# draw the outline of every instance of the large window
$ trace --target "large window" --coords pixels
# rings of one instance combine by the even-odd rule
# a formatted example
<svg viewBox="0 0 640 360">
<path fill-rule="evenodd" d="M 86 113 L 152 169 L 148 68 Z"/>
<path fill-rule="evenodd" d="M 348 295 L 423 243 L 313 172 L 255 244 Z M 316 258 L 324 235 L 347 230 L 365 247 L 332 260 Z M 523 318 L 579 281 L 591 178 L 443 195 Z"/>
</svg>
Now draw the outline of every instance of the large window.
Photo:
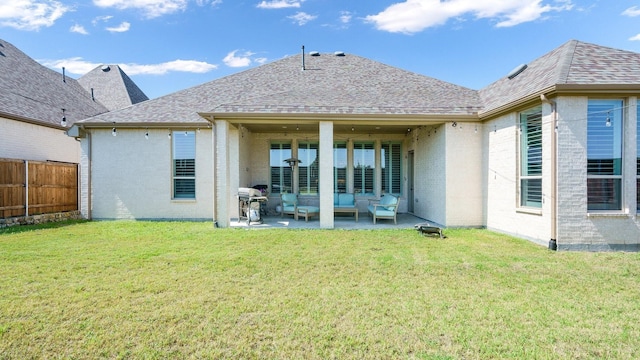
<svg viewBox="0 0 640 360">
<path fill-rule="evenodd" d="M 292 179 L 291 168 L 284 160 L 291 158 L 291 143 L 272 143 L 270 150 L 271 193 L 292 193 Z"/>
<path fill-rule="evenodd" d="M 588 106 L 587 133 L 587 180 L 588 210 L 596 211 L 601 210 L 621 210 L 622 204 L 621 182 L 622 178 L 622 152 L 623 118 L 622 114 L 623 100 L 590 100 Z"/>
<path fill-rule="evenodd" d="M 195 199 L 195 132 L 191 131 L 178 132 L 173 132 L 172 138 L 173 140 L 173 199 Z"/>
<path fill-rule="evenodd" d="M 298 149 L 298 158 L 300 162 L 298 166 L 299 193 L 303 195 L 317 195 L 318 193 L 319 180 L 318 176 L 319 168 L 319 164 L 318 143 L 300 143 Z"/>
<path fill-rule="evenodd" d="M 386 143 L 382 144 L 381 151 L 382 191 L 385 193 L 400 195 L 401 191 L 401 143 Z"/>
<path fill-rule="evenodd" d="M 346 142 L 334 143 L 333 155 L 334 159 L 333 158 L 334 167 L 333 171 L 334 181 L 334 193 L 347 193 L 347 188 L 346 183 L 347 179 L 346 175 L 347 171 L 347 153 Z"/>
<path fill-rule="evenodd" d="M 521 131 L 520 140 L 520 206 L 542 208 L 542 130 L 541 107 L 537 107 L 529 111 L 524 112 L 520 114 L 520 127 Z"/>
<path fill-rule="evenodd" d="M 360 195 L 373 195 L 375 191 L 375 184 L 374 180 L 375 176 L 375 151 L 373 142 L 367 142 L 365 143 L 354 143 L 354 193 Z"/>
</svg>

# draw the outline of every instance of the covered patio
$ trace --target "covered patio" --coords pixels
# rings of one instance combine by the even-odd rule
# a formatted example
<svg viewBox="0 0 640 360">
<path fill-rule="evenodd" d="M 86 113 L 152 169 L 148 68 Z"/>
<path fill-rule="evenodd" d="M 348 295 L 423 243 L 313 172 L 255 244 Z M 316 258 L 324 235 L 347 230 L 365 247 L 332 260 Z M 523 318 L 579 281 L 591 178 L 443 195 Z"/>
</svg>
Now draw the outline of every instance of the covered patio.
<svg viewBox="0 0 640 360">
<path fill-rule="evenodd" d="M 334 229 L 363 230 L 396 229 L 413 229 L 415 224 L 422 223 L 428 221 L 436 226 L 443 227 L 435 222 L 426 220 L 408 213 L 397 214 L 397 224 L 394 224 L 393 220 L 380 220 L 374 225 L 370 216 L 365 212 L 360 212 L 358 222 L 356 222 L 353 216 L 346 216 L 338 215 L 334 217 Z M 236 218 L 231 219 L 230 227 L 235 228 L 247 228 L 264 229 L 268 228 L 299 229 L 319 229 L 320 225 L 319 216 L 311 217 L 307 223 L 303 217 L 296 221 L 292 215 L 286 215 L 282 217 L 279 215 L 262 215 L 263 223 L 253 222 L 248 226 L 246 218 L 239 220 Z"/>
</svg>

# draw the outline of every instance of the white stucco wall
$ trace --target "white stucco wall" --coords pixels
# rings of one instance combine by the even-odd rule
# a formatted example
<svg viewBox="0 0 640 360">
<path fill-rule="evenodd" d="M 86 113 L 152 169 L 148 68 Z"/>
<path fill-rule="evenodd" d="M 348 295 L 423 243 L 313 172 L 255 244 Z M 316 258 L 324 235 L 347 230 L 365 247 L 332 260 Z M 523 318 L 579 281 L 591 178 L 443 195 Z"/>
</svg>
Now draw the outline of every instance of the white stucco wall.
<svg viewBox="0 0 640 360">
<path fill-rule="evenodd" d="M 637 97 L 626 98 L 622 96 L 617 98 L 625 99 L 624 119 L 623 158 L 623 201 L 622 210 L 603 213 L 587 212 L 587 108 L 589 97 L 562 97 L 558 99 L 559 120 L 558 124 L 559 152 L 558 169 L 559 202 L 558 223 L 558 249 L 579 250 L 640 250 L 640 224 L 636 211 L 636 155 Z M 601 98 L 594 95 L 594 99 Z"/>
<path fill-rule="evenodd" d="M 168 129 L 157 130 L 149 129 L 149 140 L 144 137 L 145 129 L 124 129 L 118 129 L 117 136 L 112 136 L 110 129 L 91 129 L 91 137 L 83 138 L 83 153 L 91 157 L 91 182 L 92 188 L 91 197 L 91 214 L 94 219 L 175 219 L 208 220 L 212 219 L 213 205 L 213 171 L 211 129 L 203 129 L 196 133 L 196 200 L 172 200 L 172 141 L 167 137 Z M 87 159 L 83 156 L 82 170 L 86 168 Z M 92 154 L 88 154 L 89 138 L 91 143 Z"/>
<path fill-rule="evenodd" d="M 454 127 L 450 122 L 444 125 L 446 137 L 446 159 L 445 163 L 446 183 L 446 225 L 453 227 L 478 227 L 483 226 L 483 193 L 484 183 L 482 175 L 482 129 L 477 129 L 475 124 L 467 123 L 459 123 Z"/>
<path fill-rule="evenodd" d="M 519 207 L 518 188 L 519 144 L 518 113 L 514 112 L 486 122 L 483 127 L 484 147 L 484 172 L 486 187 L 486 225 L 489 229 L 531 240 L 542 245 L 547 245 L 550 238 L 550 210 L 551 202 L 548 197 L 551 192 L 551 139 L 550 106 L 545 106 L 543 110 L 543 191 L 544 203 L 542 208 L 534 209 Z"/>
<path fill-rule="evenodd" d="M 435 222 L 442 225 L 446 225 L 447 220 L 446 215 L 447 204 L 446 203 L 446 193 L 447 189 L 446 176 L 446 137 L 444 125 L 426 127 L 417 129 L 413 134 L 414 166 L 414 213 L 415 215 Z"/>
<path fill-rule="evenodd" d="M 55 161 L 75 163 L 79 163 L 80 159 L 80 144 L 74 138 L 67 136 L 63 130 L 56 129 L 13 120 L 0 117 L 0 158 L 5 158 L 40 161 Z"/>
</svg>

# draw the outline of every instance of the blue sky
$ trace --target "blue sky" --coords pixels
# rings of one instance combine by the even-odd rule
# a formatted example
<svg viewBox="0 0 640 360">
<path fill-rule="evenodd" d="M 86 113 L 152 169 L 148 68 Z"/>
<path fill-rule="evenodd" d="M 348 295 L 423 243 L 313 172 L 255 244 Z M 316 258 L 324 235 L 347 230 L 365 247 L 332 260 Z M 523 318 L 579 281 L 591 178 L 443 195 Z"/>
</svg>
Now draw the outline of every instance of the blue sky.
<svg viewBox="0 0 640 360">
<path fill-rule="evenodd" d="M 529 62 L 572 39 L 633 51 L 640 52 L 640 0 L 359 0 L 355 1 L 323 0 L 88 0 L 84 1 L 52 0 L 0 0 L 0 38 L 11 43 L 36 60 L 58 71 L 64 66 L 68 74 L 76 78 L 102 64 L 119 64 L 151 99 L 299 53 L 302 45 L 309 51 L 332 52 L 341 51 L 369 58 L 393 66 L 478 90 L 504 76 L 519 64 Z"/>
</svg>

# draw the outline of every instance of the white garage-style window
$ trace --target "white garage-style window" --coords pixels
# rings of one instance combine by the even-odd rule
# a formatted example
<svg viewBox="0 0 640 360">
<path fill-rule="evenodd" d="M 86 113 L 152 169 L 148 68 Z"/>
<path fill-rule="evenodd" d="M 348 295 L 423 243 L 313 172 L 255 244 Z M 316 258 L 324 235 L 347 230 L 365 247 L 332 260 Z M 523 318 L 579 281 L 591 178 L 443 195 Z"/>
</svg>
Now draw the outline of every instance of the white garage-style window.
<svg viewBox="0 0 640 360">
<path fill-rule="evenodd" d="M 173 199 L 195 199 L 196 195 L 195 176 L 196 176 L 195 161 L 195 131 L 174 131 L 172 135 L 173 145 Z"/>
<path fill-rule="evenodd" d="M 589 211 L 622 210 L 622 184 L 623 114 L 623 100 L 589 100 L 587 116 L 587 206 Z"/>
<path fill-rule="evenodd" d="M 519 174 L 520 206 L 525 207 L 542 208 L 542 118 L 541 107 L 537 107 L 521 113 L 520 114 L 520 165 Z"/>
</svg>

